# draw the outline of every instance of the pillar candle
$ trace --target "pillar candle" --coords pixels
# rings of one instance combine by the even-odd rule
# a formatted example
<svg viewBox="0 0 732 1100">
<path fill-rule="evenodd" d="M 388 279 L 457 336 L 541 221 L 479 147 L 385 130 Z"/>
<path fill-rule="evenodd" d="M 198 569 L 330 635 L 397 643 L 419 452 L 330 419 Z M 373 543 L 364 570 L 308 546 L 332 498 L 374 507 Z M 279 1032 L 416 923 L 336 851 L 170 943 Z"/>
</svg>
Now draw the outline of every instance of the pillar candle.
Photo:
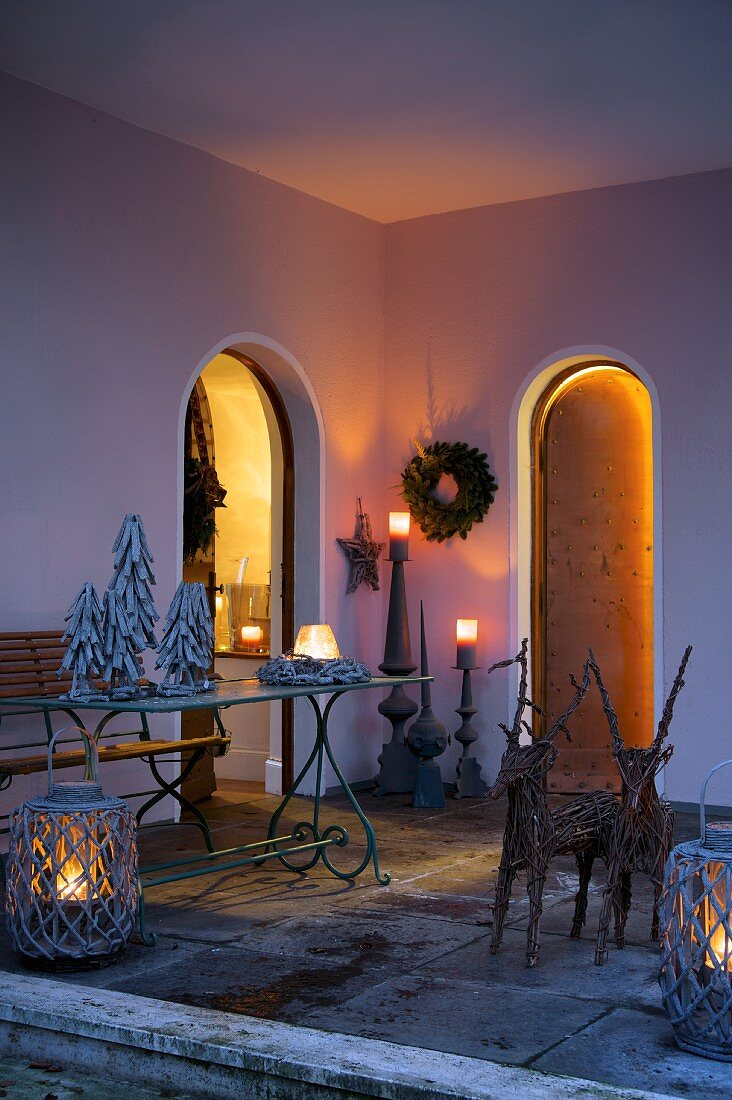
<svg viewBox="0 0 732 1100">
<path fill-rule="evenodd" d="M 456 664 L 459 669 L 471 669 L 477 666 L 477 644 L 478 622 L 474 619 L 458 619 L 456 626 L 457 651 Z"/>
<path fill-rule="evenodd" d="M 408 561 L 409 544 L 410 512 L 389 512 L 389 560 L 394 561 Z"/>
</svg>

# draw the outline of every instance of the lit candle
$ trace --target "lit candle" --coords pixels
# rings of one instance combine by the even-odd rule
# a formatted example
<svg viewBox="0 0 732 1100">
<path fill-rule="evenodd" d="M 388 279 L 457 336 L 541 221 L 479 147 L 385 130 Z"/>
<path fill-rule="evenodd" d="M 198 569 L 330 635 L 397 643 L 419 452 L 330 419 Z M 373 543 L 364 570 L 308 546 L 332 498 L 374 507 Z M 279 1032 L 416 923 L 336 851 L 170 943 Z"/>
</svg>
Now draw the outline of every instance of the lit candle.
<svg viewBox="0 0 732 1100">
<path fill-rule="evenodd" d="M 394 561 L 408 561 L 409 542 L 410 512 L 389 512 L 389 560 Z"/>
<path fill-rule="evenodd" d="M 459 669 L 472 669 L 476 667 L 477 661 L 477 645 L 478 621 L 474 619 L 458 619 L 456 626 L 457 651 L 456 664 Z"/>
<path fill-rule="evenodd" d="M 263 636 L 262 628 L 258 626 L 243 626 L 241 629 L 241 639 L 245 646 L 250 647 L 256 647 L 261 644 Z"/>
<path fill-rule="evenodd" d="M 215 597 L 215 608 L 216 614 L 220 614 L 223 609 L 223 594 L 217 593 Z"/>
<path fill-rule="evenodd" d="M 311 624 L 301 626 L 298 632 L 293 651 L 296 656 L 309 656 L 315 658 L 329 660 L 337 659 L 340 655 L 338 646 L 332 628 L 327 624 Z"/>
</svg>

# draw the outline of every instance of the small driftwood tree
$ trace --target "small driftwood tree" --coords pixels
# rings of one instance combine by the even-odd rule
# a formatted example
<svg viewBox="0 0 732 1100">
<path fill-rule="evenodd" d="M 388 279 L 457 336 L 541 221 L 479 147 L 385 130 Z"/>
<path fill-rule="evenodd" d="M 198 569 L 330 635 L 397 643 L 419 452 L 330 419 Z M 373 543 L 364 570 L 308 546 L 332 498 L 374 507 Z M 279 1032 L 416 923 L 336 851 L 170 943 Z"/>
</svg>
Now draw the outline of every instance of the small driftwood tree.
<svg viewBox="0 0 732 1100">
<path fill-rule="evenodd" d="M 159 647 L 156 668 L 165 669 L 165 676 L 158 689 L 158 694 L 166 696 L 184 696 L 207 690 L 210 686 L 207 676 L 212 660 L 214 637 L 214 628 L 204 584 L 181 582 L 175 593 L 166 617 L 164 633 Z"/>
<path fill-rule="evenodd" d="M 155 585 L 155 579 L 150 567 L 153 560 L 146 538 L 140 515 L 128 513 L 125 518 L 113 546 L 114 557 L 114 572 L 108 587 L 117 593 L 136 642 L 138 654 L 146 648 L 156 648 L 157 642 L 154 632 L 154 625 L 159 616 L 154 606 L 151 585 Z"/>
<path fill-rule="evenodd" d="M 105 666 L 103 612 L 96 590 L 91 582 L 86 582 L 80 590 L 65 619 L 67 626 L 62 640 L 69 643 L 57 675 L 61 676 L 64 672 L 72 671 L 72 686 L 68 692 L 59 697 L 63 700 L 87 700 L 99 697 L 100 693 L 94 682 L 95 677 L 99 677 Z"/>
<path fill-rule="evenodd" d="M 625 943 L 625 927 L 631 900 L 631 881 L 633 873 L 644 873 L 650 876 L 654 894 L 654 907 L 650 938 L 658 941 L 659 929 L 658 904 L 663 885 L 664 868 L 673 843 L 674 814 L 669 803 L 659 796 L 656 786 L 656 776 L 673 754 L 673 746 L 664 744 L 669 732 L 676 699 L 684 684 L 683 676 L 692 650 L 690 645 L 685 651 L 678 672 L 666 701 L 654 740 L 648 748 L 626 748 L 619 730 L 618 720 L 598 665 L 591 650 L 588 662 L 600 692 L 612 739 L 612 753 L 622 780 L 620 807 L 611 832 L 607 879 L 599 925 L 595 961 L 599 966 L 605 961 L 611 909 L 616 913 L 615 936 L 617 948 L 623 948 Z"/>
<path fill-rule="evenodd" d="M 137 654 L 144 648 L 144 641 L 140 635 L 135 632 L 125 610 L 123 598 L 115 589 L 109 588 L 105 594 L 103 608 L 104 654 L 105 661 L 102 677 L 109 685 L 110 698 L 119 700 L 135 698 L 141 694 L 139 683 L 143 673 L 142 664 Z"/>
<path fill-rule="evenodd" d="M 521 669 L 517 704 L 512 727 L 501 724 L 507 739 L 499 773 L 489 793 L 494 800 L 508 790 L 508 808 L 495 896 L 491 951 L 494 955 L 500 947 L 514 876 L 525 869 L 530 909 L 526 949 L 526 966 L 536 965 L 540 947 L 539 932 L 543 891 L 550 861 L 557 854 L 575 854 L 579 878 L 571 936 L 578 937 L 585 921 L 588 889 L 595 857 L 608 859 L 610 834 L 618 803 L 611 793 L 603 791 L 588 792 L 553 812 L 549 809 L 545 787 L 545 777 L 559 755 L 554 739 L 560 731 L 570 737 L 566 722 L 582 702 L 590 683 L 589 662 L 585 663 L 581 684 L 570 676 L 575 692 L 566 709 L 543 738 L 536 736 L 530 724 L 523 719 L 526 708 L 540 715 L 542 710 L 527 697 L 527 639 L 523 639 L 520 653 L 516 657 L 495 664 L 488 672 L 517 663 Z M 530 744 L 519 743 L 522 730 L 530 737 Z"/>
</svg>

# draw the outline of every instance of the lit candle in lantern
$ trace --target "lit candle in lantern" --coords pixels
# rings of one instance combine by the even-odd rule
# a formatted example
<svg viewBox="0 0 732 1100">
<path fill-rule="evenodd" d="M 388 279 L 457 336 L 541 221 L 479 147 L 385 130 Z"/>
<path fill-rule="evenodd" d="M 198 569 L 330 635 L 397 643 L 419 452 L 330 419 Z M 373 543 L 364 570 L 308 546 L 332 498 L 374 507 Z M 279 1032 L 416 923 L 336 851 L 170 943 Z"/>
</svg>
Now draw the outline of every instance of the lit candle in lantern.
<svg viewBox="0 0 732 1100">
<path fill-rule="evenodd" d="M 389 512 L 389 560 L 394 561 L 408 561 L 409 544 L 410 512 Z"/>
<path fill-rule="evenodd" d="M 340 655 L 338 646 L 332 628 L 327 624 L 312 624 L 300 626 L 293 651 L 295 655 L 302 656 L 306 655 L 315 658 L 329 660 L 337 659 Z"/>
<path fill-rule="evenodd" d="M 249 625 L 241 627 L 241 639 L 246 648 L 255 648 L 261 645 L 263 637 L 262 627 Z"/>
<path fill-rule="evenodd" d="M 477 645 L 478 621 L 474 619 L 457 619 L 456 632 L 457 649 L 456 666 L 460 669 L 474 669 L 477 664 Z"/>
<path fill-rule="evenodd" d="M 223 596 L 221 593 L 217 593 L 215 597 L 215 610 L 217 615 L 221 613 L 223 609 Z"/>
</svg>

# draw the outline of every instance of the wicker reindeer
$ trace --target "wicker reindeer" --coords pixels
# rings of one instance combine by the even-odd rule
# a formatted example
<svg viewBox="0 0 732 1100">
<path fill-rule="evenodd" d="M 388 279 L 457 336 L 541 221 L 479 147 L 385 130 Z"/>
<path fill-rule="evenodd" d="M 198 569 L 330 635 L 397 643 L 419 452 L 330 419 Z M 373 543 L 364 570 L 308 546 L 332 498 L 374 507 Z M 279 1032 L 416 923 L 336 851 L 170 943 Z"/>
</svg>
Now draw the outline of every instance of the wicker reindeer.
<svg viewBox="0 0 732 1100">
<path fill-rule="evenodd" d="M 495 898 L 491 950 L 494 955 L 500 946 L 513 880 L 517 872 L 526 869 L 530 910 L 527 934 L 526 966 L 535 966 L 539 952 L 539 929 L 543 891 L 550 860 L 557 854 L 574 854 L 577 860 L 579 879 L 571 937 L 578 937 L 585 920 L 588 890 L 594 859 L 599 856 L 607 862 L 609 838 L 618 804 L 610 792 L 590 792 L 551 812 L 548 805 L 544 779 L 559 754 L 553 739 L 560 730 L 570 737 L 565 723 L 582 701 L 590 683 L 589 661 L 585 663 L 582 683 L 570 678 L 576 691 L 566 710 L 543 738 L 535 737 L 530 725 L 522 719 L 526 707 L 540 714 L 540 709 L 527 698 L 527 642 L 524 638 L 520 653 L 514 658 L 496 664 L 490 670 L 518 663 L 521 670 L 518 699 L 512 728 L 500 724 L 508 740 L 496 781 L 489 793 L 495 799 L 508 790 L 508 807 Z M 519 744 L 522 729 L 530 735 L 531 743 Z"/>
<path fill-rule="evenodd" d="M 683 677 L 692 649 L 690 645 L 685 651 L 676 677 L 665 704 L 654 741 L 648 748 L 626 748 L 618 728 L 618 719 L 603 681 L 599 667 L 591 650 L 588 662 L 599 688 L 612 739 L 612 753 L 621 776 L 622 786 L 620 807 L 612 828 L 607 880 L 599 924 L 595 961 L 599 966 L 605 961 L 611 909 L 615 910 L 615 939 L 619 949 L 625 945 L 625 927 L 631 900 L 631 877 L 633 873 L 644 873 L 650 876 L 654 893 L 654 908 L 650 939 L 658 940 L 659 922 L 657 907 L 663 883 L 664 868 L 672 845 L 674 818 L 670 805 L 659 796 L 656 786 L 656 776 L 672 755 L 674 746 L 664 744 L 672 720 L 675 701 L 684 683 Z"/>
</svg>

